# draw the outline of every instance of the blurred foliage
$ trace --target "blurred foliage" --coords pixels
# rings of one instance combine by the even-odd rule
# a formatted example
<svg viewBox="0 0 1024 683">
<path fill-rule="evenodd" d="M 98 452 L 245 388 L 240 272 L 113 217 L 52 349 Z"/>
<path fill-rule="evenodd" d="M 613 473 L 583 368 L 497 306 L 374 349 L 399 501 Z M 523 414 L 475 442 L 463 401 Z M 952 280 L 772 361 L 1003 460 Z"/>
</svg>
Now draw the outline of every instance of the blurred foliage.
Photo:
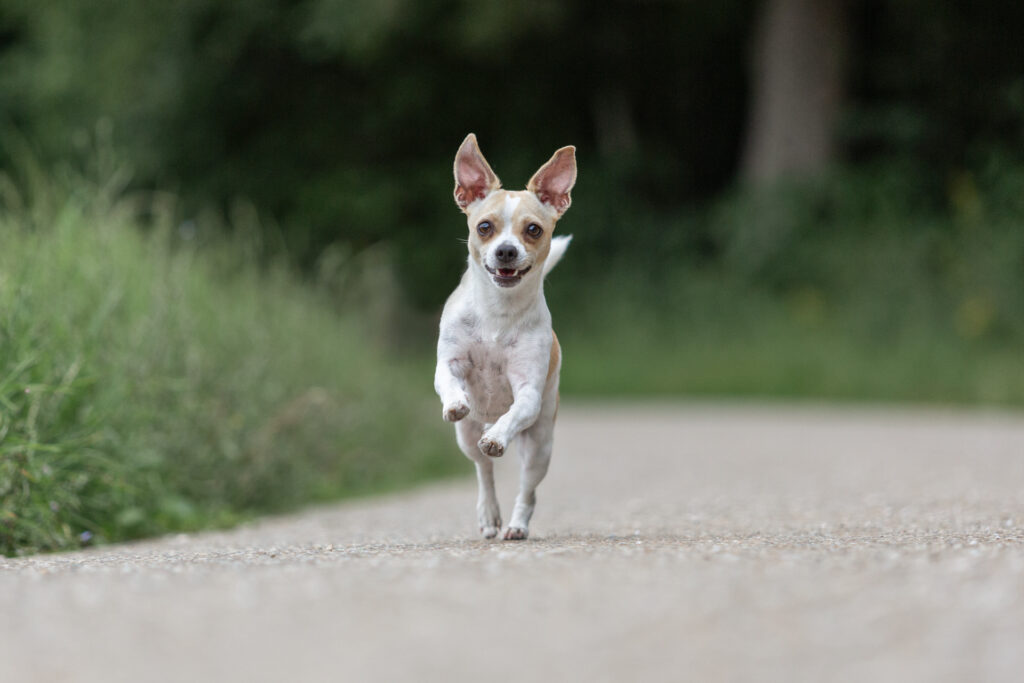
<svg viewBox="0 0 1024 683">
<path fill-rule="evenodd" d="M 688 250 L 672 240 L 666 250 L 650 249 L 643 270 L 631 266 L 632 259 L 608 259 L 599 279 L 585 275 L 594 265 L 567 258 L 551 275 L 546 289 L 565 352 L 563 388 L 576 393 L 725 395 L 1024 404 L 1024 366 L 1020 356 L 1024 321 L 1024 166 L 1006 155 L 992 155 L 975 170 L 950 178 L 944 207 L 935 206 L 927 171 L 906 163 L 867 164 L 856 169 L 840 169 L 815 179 L 781 184 L 761 192 L 736 191 L 696 212 L 657 219 L 668 235 L 684 235 L 700 224 L 714 234 L 714 259 L 680 257 Z"/>
<path fill-rule="evenodd" d="M 169 189 L 179 194 L 181 219 L 214 209 L 226 217 L 239 198 L 253 201 L 276 233 L 263 242 L 269 252 L 288 251 L 293 262 L 312 269 L 327 246 L 339 243 L 356 252 L 382 242 L 392 243 L 407 296 L 431 310 L 451 287 L 462 257 L 454 247 L 463 230 L 451 202 L 450 160 L 461 137 L 473 130 L 508 187 L 517 187 L 560 144 L 577 144 L 582 168 L 575 206 L 593 208 L 584 222 L 575 208 L 568 221 L 588 231 L 573 250 L 598 255 L 656 241 L 663 233 L 636 220 L 648 213 L 676 215 L 716 196 L 731 184 L 746 125 L 749 46 L 759 3 L 749 0 L 702 2 L 675 0 L 592 2 L 428 0 L 254 0 L 240 4 L 221 0 L 82 0 L 48 3 L 31 0 L 0 0 L 0 116 L 27 134 L 45 161 L 66 159 L 82 146 L 96 120 L 109 121 L 115 142 L 133 164 L 132 187 Z M 949 177 L 974 168 L 994 148 L 1024 149 L 1024 52 L 1019 49 L 1024 6 L 999 0 L 925 2 L 921 0 L 850 0 L 854 49 L 849 61 L 849 100 L 841 134 L 847 159 L 917 159 L 928 209 L 943 208 Z M 715 240 L 709 225 L 694 224 L 677 245 L 702 258 Z"/>
<path fill-rule="evenodd" d="M 310 268 L 327 245 L 341 241 L 357 250 L 385 240 L 395 244 L 407 292 L 423 306 L 436 306 L 463 258 L 452 249 L 464 228 L 451 200 L 451 165 L 456 147 L 468 131 L 475 131 L 508 186 L 521 186 L 558 145 L 579 144 L 587 184 L 597 178 L 598 159 L 613 183 L 625 178 L 633 200 L 673 205 L 724 186 L 730 176 L 743 120 L 744 52 L 750 3 L 737 0 L 715 3 L 476 2 L 448 0 L 366 2 L 334 0 L 226 2 L 218 0 L 180 0 L 176 2 L 93 0 L 59 3 L 0 0 L 8 44 L 0 55 L 0 111 L 33 140 L 45 159 L 63 159 L 95 121 L 106 117 L 135 170 L 133 186 L 166 188 L 181 194 L 183 215 L 211 206 L 225 213 L 235 197 L 249 198 L 276 220 L 294 260 Z"/>
<path fill-rule="evenodd" d="M 280 263 L 258 268 L 245 253 L 243 234 L 256 241 L 259 227 L 241 222 L 233 224 L 234 244 L 173 221 L 173 196 L 123 192 L 127 176 L 107 150 L 94 153 L 97 168 L 84 173 L 64 165 L 56 174 L 45 174 L 26 156 L 17 181 L 0 174 L 0 472 L 0 554 L 71 548 L 87 543 L 228 523 L 252 514 L 381 489 L 457 471 L 464 461 L 453 449 L 428 381 L 416 381 L 402 361 L 379 351 L 380 323 L 357 312 L 353 299 L 379 310 L 390 308 L 387 291 L 361 280 L 358 264 L 323 272 L 320 284 L 301 283 Z M 344 276 L 352 301 L 332 297 L 333 283 Z M 256 214 L 235 210 L 237 221 L 251 220 Z"/>
<path fill-rule="evenodd" d="M 1019 162 L 1024 143 L 1024 55 L 1018 39 L 1024 29 L 1024 5 L 993 0 L 966 2 L 951 0 L 853 0 L 857 45 L 850 64 L 851 101 L 843 134 L 850 159 L 857 161 L 892 154 L 914 157 L 939 185 L 946 183 L 948 174 L 984 159 L 993 149 L 1013 149 Z"/>
</svg>

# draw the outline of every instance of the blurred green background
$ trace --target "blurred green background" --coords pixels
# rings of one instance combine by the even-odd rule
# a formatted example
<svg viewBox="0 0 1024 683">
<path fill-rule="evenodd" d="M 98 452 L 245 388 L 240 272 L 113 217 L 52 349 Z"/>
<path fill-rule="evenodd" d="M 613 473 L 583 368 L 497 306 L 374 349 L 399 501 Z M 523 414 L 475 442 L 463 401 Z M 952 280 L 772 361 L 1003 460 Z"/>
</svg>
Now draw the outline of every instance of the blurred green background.
<svg viewBox="0 0 1024 683">
<path fill-rule="evenodd" d="M 471 130 L 507 188 L 519 188 L 557 146 L 576 144 L 580 169 L 573 206 L 558 228 L 576 239 L 545 287 L 565 352 L 564 395 L 768 397 L 1020 405 L 1024 397 L 1024 5 L 998 0 L 648 0 L 644 2 L 404 0 L 74 0 L 0 0 L 0 552 L 14 554 L 235 522 L 251 515 L 466 471 L 431 392 L 433 346 L 440 307 L 463 269 L 465 225 L 451 198 L 453 152 Z"/>
</svg>

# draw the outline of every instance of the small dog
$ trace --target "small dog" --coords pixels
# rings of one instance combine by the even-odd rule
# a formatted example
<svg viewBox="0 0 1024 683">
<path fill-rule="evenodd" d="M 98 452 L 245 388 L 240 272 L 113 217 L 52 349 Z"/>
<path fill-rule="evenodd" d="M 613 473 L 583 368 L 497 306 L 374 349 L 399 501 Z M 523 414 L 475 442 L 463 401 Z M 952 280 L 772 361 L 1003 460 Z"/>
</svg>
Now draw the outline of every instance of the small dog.
<svg viewBox="0 0 1024 683">
<path fill-rule="evenodd" d="M 456 441 L 465 455 L 475 462 L 479 485 L 477 510 L 480 531 L 484 538 L 495 538 L 503 525 L 495 492 L 492 458 L 500 457 L 516 438 L 522 463 L 520 488 L 509 525 L 504 534 L 506 540 L 526 540 L 536 498 L 535 491 L 549 468 L 557 407 L 561 354 L 543 292 L 543 279 L 564 254 L 572 236 L 551 238 L 555 225 L 569 207 L 576 176 L 575 147 L 561 147 L 532 177 L 525 191 L 502 191 L 501 183 L 481 153 L 475 135 L 469 134 L 458 150 L 454 165 L 456 203 L 469 219 L 468 268 L 445 305 L 440 324 L 435 389 L 441 399 L 443 420 L 455 423 Z"/>
</svg>

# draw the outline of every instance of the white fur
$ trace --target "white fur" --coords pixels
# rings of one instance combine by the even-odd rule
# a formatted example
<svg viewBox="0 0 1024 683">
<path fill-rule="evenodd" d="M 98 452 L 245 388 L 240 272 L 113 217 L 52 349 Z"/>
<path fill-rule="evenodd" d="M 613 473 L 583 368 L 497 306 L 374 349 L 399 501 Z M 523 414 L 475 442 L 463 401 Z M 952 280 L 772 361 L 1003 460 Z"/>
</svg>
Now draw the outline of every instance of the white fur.
<svg viewBox="0 0 1024 683">
<path fill-rule="evenodd" d="M 514 213 L 521 201 L 521 198 L 513 195 L 506 196 L 503 208 L 503 229 L 505 233 L 510 233 L 513 227 L 513 221 Z"/>
<path fill-rule="evenodd" d="M 545 475 L 550 461 L 558 388 L 558 368 L 548 373 L 553 337 L 551 318 L 543 293 L 543 278 L 566 251 L 570 237 L 554 238 L 545 262 L 527 272 L 515 287 L 499 288 L 482 265 L 470 257 L 464 277 L 446 303 L 440 322 L 435 388 L 443 404 L 443 418 L 456 424 L 456 437 L 461 450 L 476 463 L 479 485 L 477 510 L 480 532 L 489 539 L 497 535 L 502 524 L 494 487 L 492 457 L 501 456 L 515 439 L 522 462 L 521 484 L 505 539 L 525 539 L 535 503 L 535 489 Z M 506 198 L 503 214 L 503 232 L 508 231 L 519 198 Z M 512 232 L 494 237 L 490 243 L 499 243 Z M 520 255 L 527 255 L 519 243 Z"/>
</svg>

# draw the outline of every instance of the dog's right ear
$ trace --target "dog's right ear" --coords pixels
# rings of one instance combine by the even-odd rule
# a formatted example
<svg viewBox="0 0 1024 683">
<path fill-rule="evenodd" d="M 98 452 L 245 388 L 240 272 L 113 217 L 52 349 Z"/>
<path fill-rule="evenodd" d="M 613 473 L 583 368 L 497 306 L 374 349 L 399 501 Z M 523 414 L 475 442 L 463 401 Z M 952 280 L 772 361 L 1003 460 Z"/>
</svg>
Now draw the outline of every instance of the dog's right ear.
<svg viewBox="0 0 1024 683">
<path fill-rule="evenodd" d="M 501 187 L 500 181 L 483 156 L 479 148 L 475 135 L 471 132 L 465 139 L 458 150 L 454 164 L 455 187 L 454 192 L 455 202 L 464 213 L 469 213 L 468 207 L 476 201 L 482 199 L 495 190 Z"/>
</svg>

